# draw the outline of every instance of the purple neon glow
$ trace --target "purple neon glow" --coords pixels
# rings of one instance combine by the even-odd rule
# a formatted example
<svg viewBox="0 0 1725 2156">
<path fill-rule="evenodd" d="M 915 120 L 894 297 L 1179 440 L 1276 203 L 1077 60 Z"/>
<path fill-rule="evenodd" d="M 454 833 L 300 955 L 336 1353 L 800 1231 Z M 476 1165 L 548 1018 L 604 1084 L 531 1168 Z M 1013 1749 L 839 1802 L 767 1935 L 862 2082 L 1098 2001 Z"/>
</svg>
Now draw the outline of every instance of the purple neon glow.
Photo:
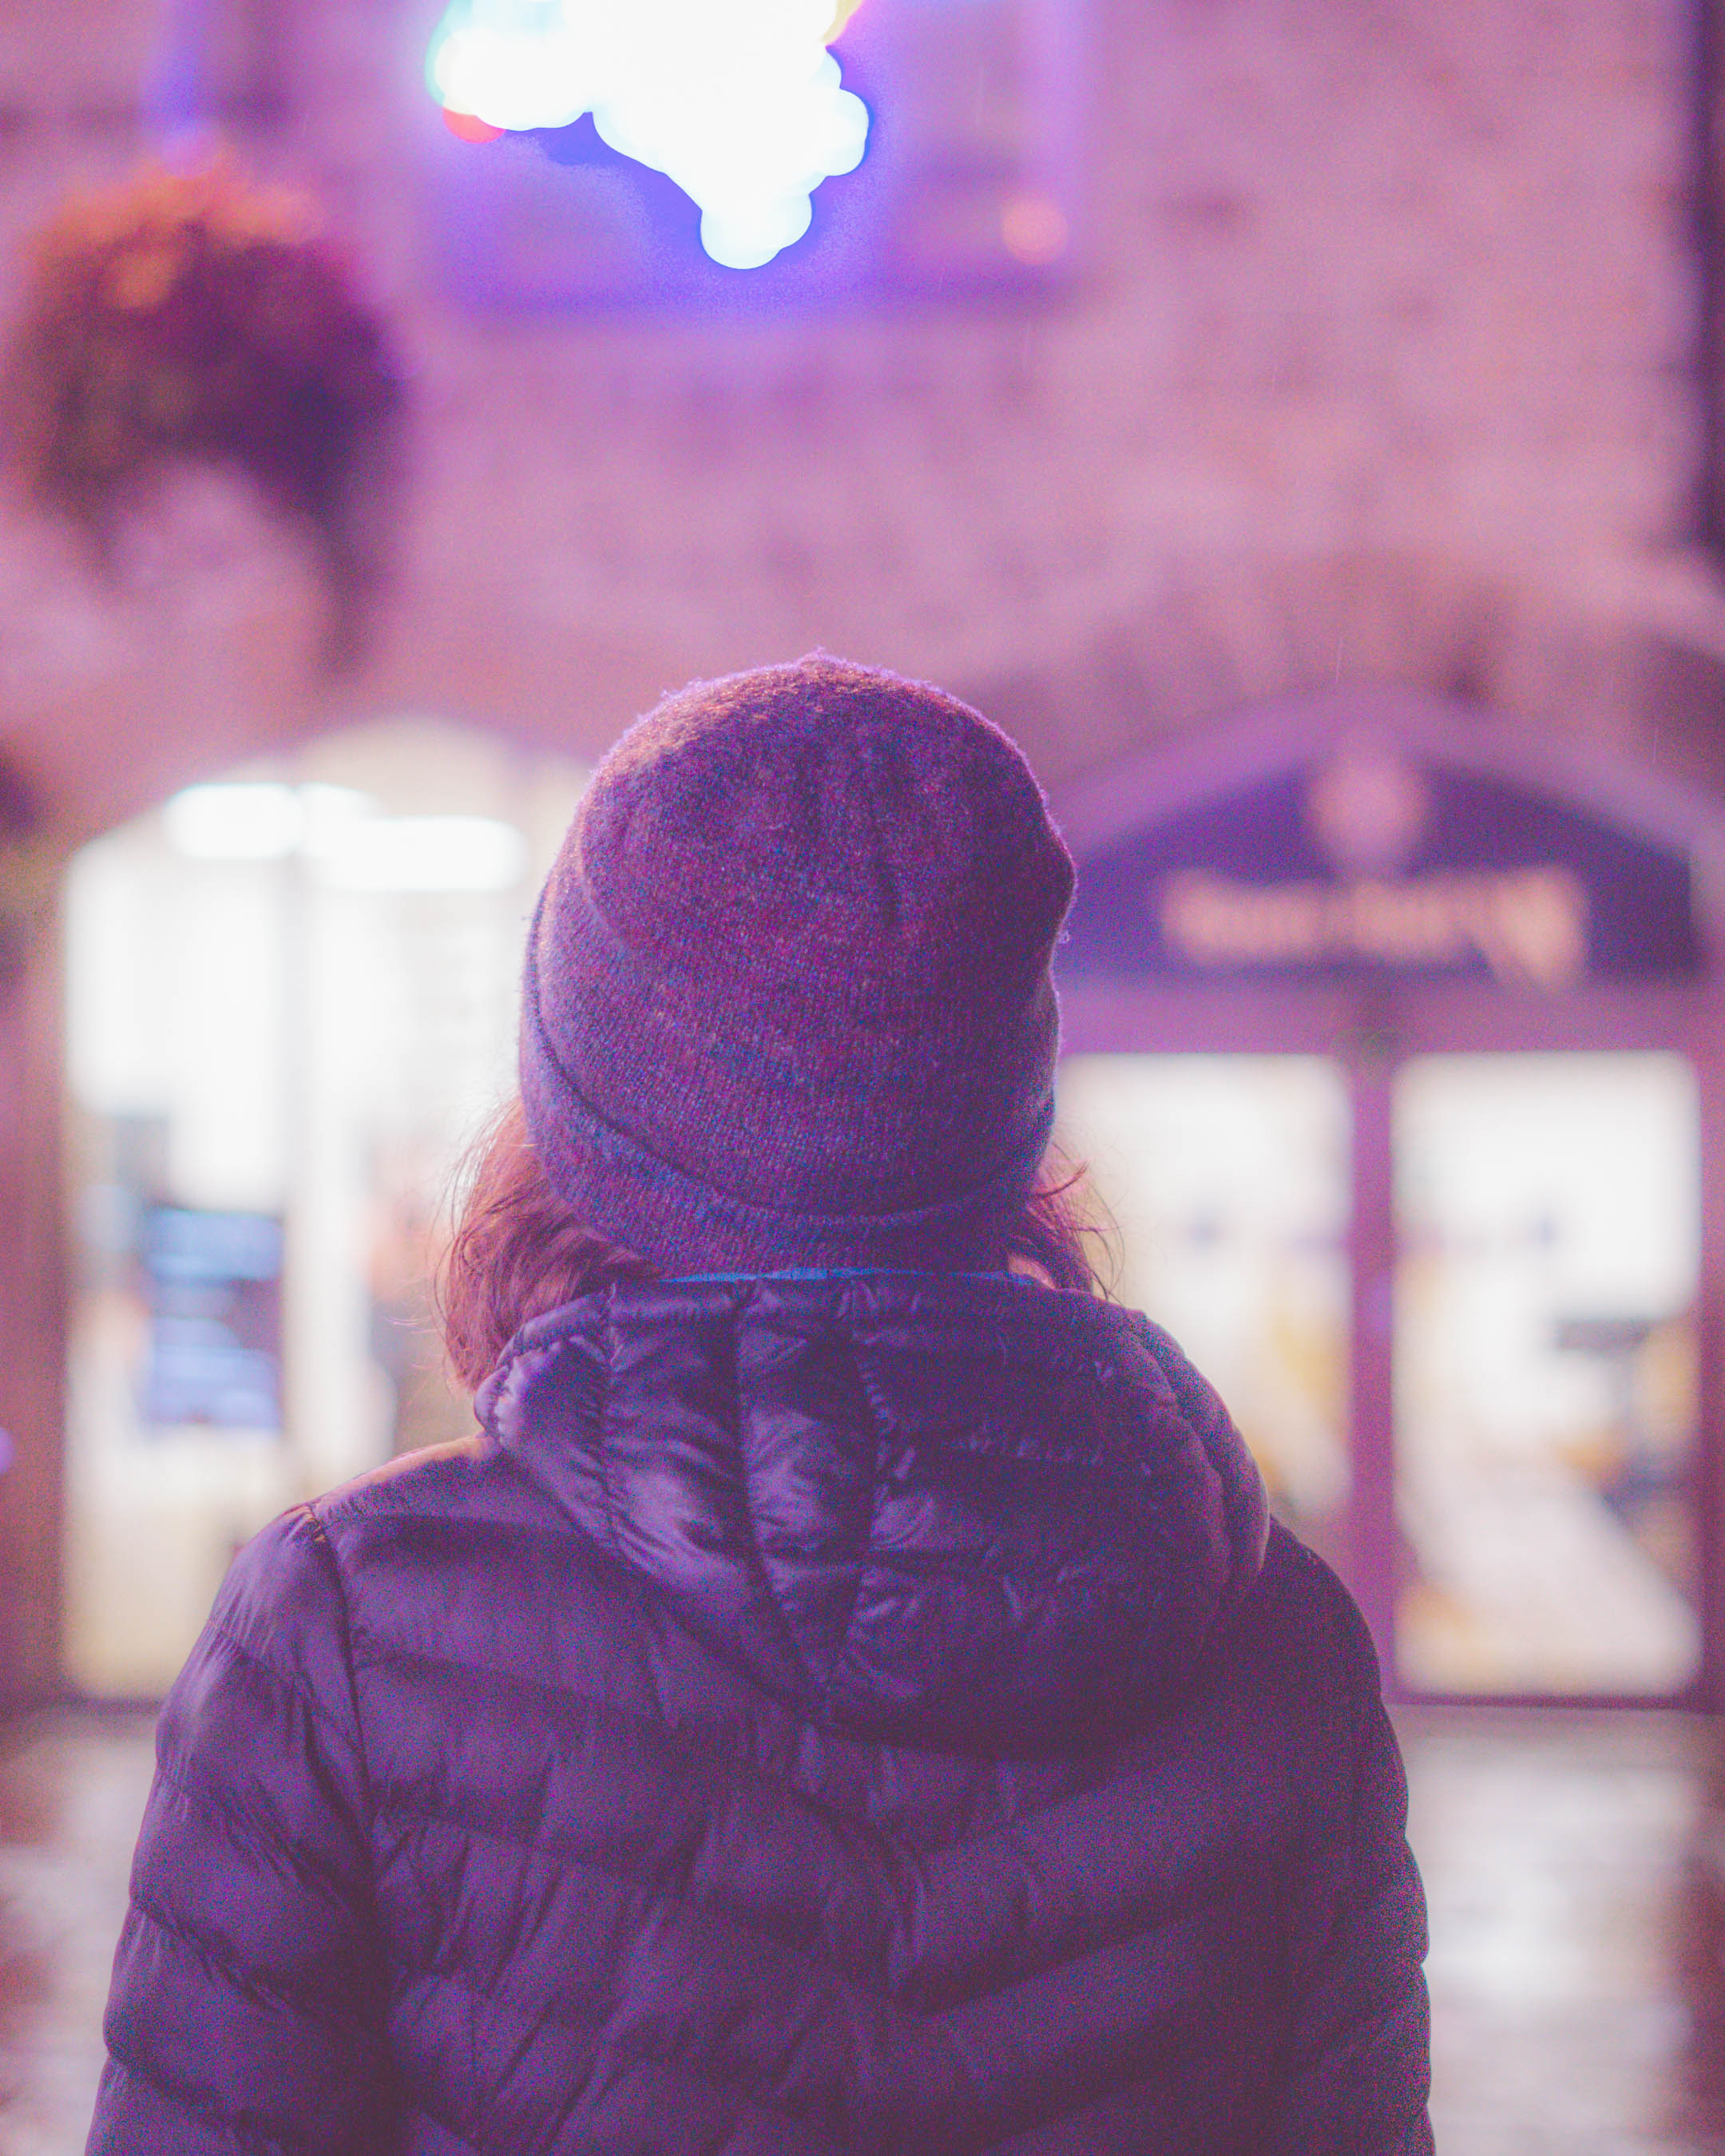
<svg viewBox="0 0 1725 2156">
<path fill-rule="evenodd" d="M 714 260 L 735 269 L 758 268 L 803 235 L 812 219 L 812 192 L 825 178 L 854 170 L 865 151 L 870 117 L 861 100 L 845 88 L 826 40 L 836 31 L 832 0 L 636 0 L 622 8 L 600 0 L 455 0 L 434 38 L 426 62 L 429 85 L 447 110 L 508 131 L 563 127 L 590 111 L 601 138 L 621 153 L 666 173 L 701 208 L 701 245 Z"/>
</svg>

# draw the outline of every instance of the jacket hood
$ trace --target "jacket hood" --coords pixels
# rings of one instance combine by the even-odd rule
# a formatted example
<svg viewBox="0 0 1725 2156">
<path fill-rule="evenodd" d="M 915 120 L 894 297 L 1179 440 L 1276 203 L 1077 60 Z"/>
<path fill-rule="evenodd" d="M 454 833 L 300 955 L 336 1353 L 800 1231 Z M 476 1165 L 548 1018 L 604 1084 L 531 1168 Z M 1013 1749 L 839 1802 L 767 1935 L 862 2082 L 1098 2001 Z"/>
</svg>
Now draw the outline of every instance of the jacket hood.
<svg viewBox="0 0 1725 2156">
<path fill-rule="evenodd" d="M 1108 1741 L 1156 1720 L 1192 1681 L 1207 1635 L 1258 1578 L 1268 1520 L 1261 1478 L 1219 1399 L 1167 1337 L 1138 1314 L 1008 1276 L 887 1273 L 730 1278 L 620 1285 L 543 1315 L 519 1332 L 475 1401 L 486 1430 L 591 1540 L 655 1589 L 716 1654 L 810 1719 L 883 1741 L 992 1753 Z"/>
</svg>

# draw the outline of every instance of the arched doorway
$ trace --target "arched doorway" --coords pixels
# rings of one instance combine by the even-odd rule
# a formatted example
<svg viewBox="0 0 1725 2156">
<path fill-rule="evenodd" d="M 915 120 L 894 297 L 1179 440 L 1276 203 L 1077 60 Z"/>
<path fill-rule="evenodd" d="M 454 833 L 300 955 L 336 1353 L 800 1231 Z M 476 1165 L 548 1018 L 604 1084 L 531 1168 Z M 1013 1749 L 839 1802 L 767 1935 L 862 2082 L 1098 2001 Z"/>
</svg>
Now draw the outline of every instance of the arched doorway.
<svg viewBox="0 0 1725 2156">
<path fill-rule="evenodd" d="M 531 901 L 585 779 L 582 767 L 439 723 L 401 721 L 367 727 L 192 787 L 85 848 L 72 864 L 66 888 L 67 1153 L 72 1208 L 62 1642 L 65 1678 L 87 1696 L 159 1697 L 182 1664 L 237 1546 L 285 1507 L 403 1450 L 470 1429 L 470 1414 L 447 1384 L 426 1285 L 452 1168 L 511 1080 L 520 957 Z"/>
<path fill-rule="evenodd" d="M 1209 1367 L 1263 1464 L 1280 1512 L 1345 1574 L 1368 1615 L 1391 1688 L 1406 1697 L 1713 1702 L 1721 1671 L 1717 1606 L 1722 1235 L 1717 814 L 1635 773 L 1508 739 L 1490 716 L 1416 695 L 1348 693 L 1283 705 L 1106 778 L 1058 805 L 1080 862 L 1080 892 L 1063 957 L 1062 1130 L 1122 1222 L 1126 1290 Z"/>
</svg>

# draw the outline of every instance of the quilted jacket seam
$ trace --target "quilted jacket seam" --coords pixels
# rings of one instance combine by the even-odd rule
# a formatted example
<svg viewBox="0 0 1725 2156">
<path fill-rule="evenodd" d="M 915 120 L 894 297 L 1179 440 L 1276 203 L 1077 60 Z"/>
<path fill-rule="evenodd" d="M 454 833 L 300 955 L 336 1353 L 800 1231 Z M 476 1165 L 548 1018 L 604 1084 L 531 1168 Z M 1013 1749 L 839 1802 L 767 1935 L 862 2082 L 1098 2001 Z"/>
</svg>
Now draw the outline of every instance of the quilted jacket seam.
<svg viewBox="0 0 1725 2156">
<path fill-rule="evenodd" d="M 454 2123 L 446 2112 L 429 2102 L 422 2088 L 417 2094 L 413 2107 L 434 2123 L 439 2130 L 476 2156 L 520 2156 L 516 2144 L 495 2142 L 486 2138 L 475 2138 L 474 2133 L 465 2127 Z"/>
<path fill-rule="evenodd" d="M 538 1697 L 549 1697 L 567 1702 L 578 1712 L 589 1712 L 625 1726 L 632 1732 L 662 1736 L 680 1750 L 688 1750 L 709 1763 L 714 1757 L 711 1732 L 686 1731 L 640 1707 L 594 1693 L 577 1691 L 552 1681 L 521 1673 L 506 1665 L 493 1666 L 414 1647 L 392 1644 L 384 1654 L 374 1658 L 374 1667 L 386 1661 L 393 1666 L 418 1665 L 431 1673 L 456 1672 L 480 1680 L 485 1686 Z M 728 1751 L 721 1755 L 726 1763 L 748 1768 L 747 1756 Z M 796 1784 L 762 1774 L 772 1786 L 796 1791 Z M 379 1799 L 380 1809 L 398 1810 Z"/>
<path fill-rule="evenodd" d="M 819 1679 L 799 1641 L 768 1569 L 755 1517 L 748 1449 L 745 1440 L 739 1336 L 741 1327 L 735 1315 L 726 1334 L 729 1347 L 732 1418 L 732 1426 L 737 1433 L 737 1460 L 743 1502 L 741 1511 L 752 1571 L 762 1587 L 777 1630 L 807 1691 L 819 1694 Z"/>
<path fill-rule="evenodd" d="M 314 1509 L 307 1508 L 314 1546 L 326 1565 L 335 1596 L 340 1632 L 341 1657 L 352 1721 L 351 1736 L 358 1770 L 362 1807 L 367 1825 L 375 1819 L 376 1805 L 357 1683 L 355 1643 L 352 1614 L 340 1562 L 331 1538 Z"/>
<path fill-rule="evenodd" d="M 259 2156 L 294 2156 L 295 2144 L 244 2126 L 225 2110 L 216 2110 L 202 2102 L 141 2058 L 130 2055 L 116 2033 L 109 2035 L 110 2053 L 122 2066 L 176 2108 L 193 2114 L 216 2132 L 228 2136 Z"/>
<path fill-rule="evenodd" d="M 412 2102 L 403 2107 L 408 2113 L 416 2111 L 432 2121 L 440 2131 L 477 2156 L 493 2156 L 493 2152 L 484 2141 L 475 2139 L 471 2133 L 453 2123 L 447 2114 L 428 2099 L 422 2087 L 416 2089 Z M 503 2156 L 515 2156 L 515 2151 L 507 2151 Z"/>
<path fill-rule="evenodd" d="M 207 1632 L 232 1650 L 241 1660 L 273 1679 L 306 1711 L 313 1720 L 343 1740 L 357 1735 L 357 1732 L 343 1728 L 339 1719 L 321 1702 L 316 1692 L 305 1686 L 294 1674 L 283 1668 L 213 1614 L 207 1622 Z"/>
<path fill-rule="evenodd" d="M 330 1863 L 310 1853 L 302 1843 L 293 1842 L 251 1815 L 246 1815 L 244 1832 L 238 1829 L 239 1814 L 209 1801 L 208 1793 L 184 1778 L 168 1759 L 158 1758 L 156 1773 L 158 1780 L 218 1828 L 230 1844 L 258 1843 L 291 1857 L 300 1873 L 319 1877 L 345 1906 L 352 1907 L 355 1898 L 351 1883 Z"/>
<path fill-rule="evenodd" d="M 616 2001 L 610 1998 L 604 2010 L 586 2024 L 543 2004 L 528 2005 L 495 1982 L 483 1986 L 456 1968 L 428 1964 L 422 1973 L 425 1981 L 448 1986 L 482 2005 L 501 2004 L 536 2025 L 547 2025 L 578 2036 L 595 2036 L 603 2030 L 605 2015 Z"/>
<path fill-rule="evenodd" d="M 414 1649 L 391 1647 L 389 1660 L 419 1663 L 430 1671 L 454 1668 L 494 1685 L 508 1677 L 513 1688 L 532 1694 L 549 1694 L 624 1725 L 629 1731 L 657 1738 L 711 1765 L 714 1758 L 711 1736 L 696 1729 L 684 1729 L 639 1707 L 496 1669 Z M 791 1799 L 798 1804 L 819 1813 L 827 1809 L 823 1799 L 791 1776 L 774 1771 L 748 1753 L 727 1750 L 721 1756 L 724 1770 L 741 1780 Z M 974 1833 L 961 1832 L 915 1850 L 916 1861 L 923 1866 L 965 1848 L 979 1849 L 1009 1835 L 1054 1806 L 1050 1804 L 1014 1814 Z M 446 1812 L 410 1805 L 388 1794 L 377 1796 L 377 1818 L 399 1825 L 447 1817 Z M 789 1709 L 800 1728 L 819 1727 Z"/>
<path fill-rule="evenodd" d="M 1068 2133 L 1074 2125 L 1081 2125 L 1086 2114 L 1103 2105 L 1131 2101 L 1143 2095 L 1156 2096 L 1162 2076 L 1153 2071 L 1135 2076 L 1101 2094 L 1081 2093 L 1055 2112 L 1039 2117 L 1028 2130 L 1040 2138 L 1051 2133 Z M 977 2156 L 986 2156 L 986 2152 L 1021 2143 L 1028 2129 L 1023 2119 L 1015 2119 L 1003 2134 L 993 2135 L 979 2145 Z M 1178 2145 L 1158 2139 L 1156 2147 L 1158 2151 Z"/>
<path fill-rule="evenodd" d="M 585 2025 L 544 2005 L 527 2005 L 493 1985 L 483 1989 L 457 1970 L 426 1970 L 428 1979 L 449 1984 L 465 1996 L 482 2004 L 500 2000 L 534 2025 L 552 2026 L 578 2037 L 594 2036 L 595 2061 L 604 2053 L 603 2033 L 614 1999 L 594 2021 Z M 668 2054 L 653 2055 L 660 2063 L 676 2066 L 712 2088 L 728 2092 L 733 2087 L 733 2077 L 694 2066 L 687 2058 Z M 794 2121 L 799 2115 L 792 2107 L 757 2089 L 750 2088 L 747 2101 L 756 2107 Z M 483 2152 L 488 2144 L 474 2142 L 469 2135 L 462 2134 L 466 2145 Z M 432 2112 L 441 2125 L 445 2123 L 439 2113 Z"/>
<path fill-rule="evenodd" d="M 853 1976 L 834 1959 L 821 1957 L 785 1935 L 751 1920 L 739 1907 L 719 1895 L 703 1895 L 644 1872 L 633 1872 L 584 1851 L 560 1850 L 547 1844 L 526 1840 L 446 1809 L 437 1814 L 420 1815 L 492 1845 L 543 1857 L 552 1863 L 583 1869 L 619 1887 L 641 1889 L 652 1897 L 701 1915 L 718 1915 L 744 1935 L 773 1947 L 804 1968 L 822 1972 L 871 2002 L 902 2010 L 906 2002 Z M 421 1965 L 424 1975 L 460 1982 L 454 1971 L 433 1962 Z"/>
<path fill-rule="evenodd" d="M 751 1919 L 745 1909 L 721 1894 L 704 1894 L 621 1866 L 584 1851 L 561 1849 L 496 1830 L 455 1811 L 420 1815 L 488 1843 L 590 1871 L 619 1887 L 636 1888 L 674 1907 L 720 1917 L 745 1936 L 770 1946 L 803 1969 L 817 1972 L 873 2004 L 932 2020 L 1050 1974 L 1095 1947 L 1113 1948 L 1151 1938 L 1183 1919 L 1181 1904 L 1209 1908 L 1220 1897 L 1203 1892 L 1183 1896 L 1167 1908 L 1139 1909 L 1097 1935 L 1051 1943 L 1045 1955 L 1013 1969 L 1009 1976 L 961 1990 L 934 2005 L 909 1993 L 870 1983 L 833 1956 L 816 1953 L 795 1938 Z M 422 1974 L 482 1997 L 454 1966 L 432 1962 L 422 1964 Z M 578 2027 L 562 2017 L 547 2015 L 563 2027 Z"/>
<path fill-rule="evenodd" d="M 491 2156 L 485 2143 L 475 2140 L 469 2133 L 451 2123 L 446 2115 L 424 2100 L 422 2094 L 409 2108 L 409 2116 L 413 2110 L 433 2122 L 440 2132 L 476 2156 Z"/>
<path fill-rule="evenodd" d="M 131 1898 L 133 1907 L 164 1936 L 181 1942 L 192 1950 L 206 1969 L 227 1979 L 235 1990 L 246 1996 L 261 1996 L 285 2007 L 309 2024 L 345 2036 L 352 2028 L 347 2018 L 331 2018 L 317 2013 L 318 1989 L 300 1993 L 263 1970 L 244 1969 L 216 1949 L 212 1941 L 187 1924 L 175 1919 L 147 1894 L 135 1889 Z"/>
</svg>

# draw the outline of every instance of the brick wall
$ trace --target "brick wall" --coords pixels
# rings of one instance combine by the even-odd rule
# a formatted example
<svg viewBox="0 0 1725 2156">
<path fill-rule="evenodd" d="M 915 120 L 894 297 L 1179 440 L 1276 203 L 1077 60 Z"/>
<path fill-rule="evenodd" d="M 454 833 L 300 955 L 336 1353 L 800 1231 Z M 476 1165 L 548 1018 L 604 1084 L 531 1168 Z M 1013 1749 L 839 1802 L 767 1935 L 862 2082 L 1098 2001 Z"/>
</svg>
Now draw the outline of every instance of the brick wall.
<svg viewBox="0 0 1725 2156">
<path fill-rule="evenodd" d="M 244 507 L 198 493 L 117 598 L 94 598 L 55 538 L 10 518 L 0 530 L 0 733 L 33 737 L 85 824 L 249 744 L 372 709 L 432 708 L 597 747 L 662 685 L 820 642 L 998 696 L 1052 778 L 1108 757 L 1146 734 L 1287 686 L 1384 676 L 1463 686 L 1532 721 L 1651 738 L 1649 642 L 1721 643 L 1710 584 L 1682 551 L 1697 452 L 1686 214 L 1686 11 L 1673 0 L 1096 0 L 1086 265 L 1071 293 L 1044 305 L 930 307 L 763 325 L 459 317 L 425 286 L 413 173 L 421 51 L 435 6 L 320 2 L 282 16 L 288 121 L 252 137 L 259 161 L 309 180 L 362 236 L 421 363 L 418 486 L 404 582 L 373 673 L 332 700 L 295 665 L 311 598 L 290 554 Z M 72 168 L 119 166 L 158 7 L 55 8 L 31 2 L 0 30 L 0 220 L 14 230 Z M 116 724 L 151 744 L 133 770 L 104 754 Z"/>
</svg>

